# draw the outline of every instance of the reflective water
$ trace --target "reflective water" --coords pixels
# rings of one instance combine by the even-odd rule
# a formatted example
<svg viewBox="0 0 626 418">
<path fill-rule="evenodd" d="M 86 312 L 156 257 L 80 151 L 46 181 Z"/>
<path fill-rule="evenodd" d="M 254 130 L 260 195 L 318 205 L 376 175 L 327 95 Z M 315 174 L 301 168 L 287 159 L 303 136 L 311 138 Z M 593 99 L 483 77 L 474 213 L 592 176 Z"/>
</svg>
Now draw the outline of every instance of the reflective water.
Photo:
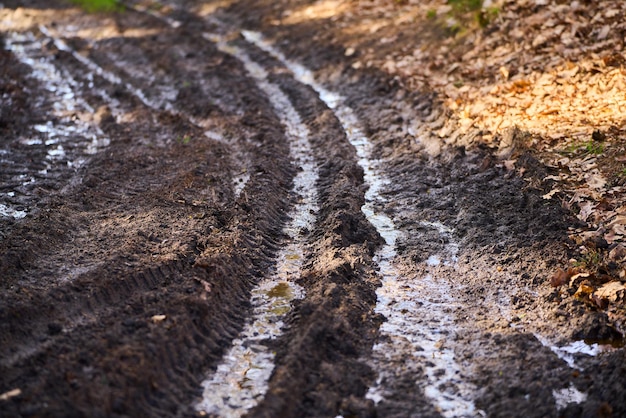
<svg viewBox="0 0 626 418">
<path fill-rule="evenodd" d="M 313 74 L 307 68 L 288 60 L 258 33 L 244 31 L 245 39 L 278 59 L 291 70 L 298 81 L 310 86 L 318 92 L 319 96 L 335 114 L 342 124 L 348 139 L 355 148 L 359 159 L 358 163 L 364 170 L 365 183 L 369 186 L 365 196 L 366 202 L 361 210 L 385 240 L 385 245 L 376 255 L 375 260 L 379 266 L 382 277 L 382 286 L 377 292 L 378 300 L 376 310 L 388 319 L 380 328 L 384 337 L 373 349 L 374 368 L 380 373 L 377 384 L 370 389 L 367 396 L 377 402 L 384 401 L 386 394 L 385 381 L 393 372 L 396 365 L 394 358 L 407 355 L 422 359 L 428 378 L 423 388 L 439 412 L 446 417 L 477 416 L 483 412 L 476 410 L 471 398 L 475 388 L 463 381 L 460 366 L 456 363 L 453 350 L 446 346 L 446 338 L 455 331 L 454 318 L 448 312 L 455 306 L 449 294 L 450 285 L 444 280 L 429 275 L 425 277 L 404 277 L 396 264 L 395 244 L 400 235 L 393 222 L 385 213 L 377 209 L 386 202 L 380 193 L 387 182 L 377 169 L 377 161 L 371 157 L 372 145 L 360 126 L 358 119 L 352 110 L 343 104 L 344 99 L 339 95 L 329 91 L 315 81 Z M 455 262 L 458 246 L 450 245 L 446 254 L 429 257 L 431 266 L 437 265 L 444 256 L 448 262 Z M 442 225 L 436 225 L 435 229 L 449 236 L 449 231 Z"/>
<path fill-rule="evenodd" d="M 572 403 L 580 404 L 587 400 L 587 394 L 579 391 L 570 383 L 570 387 L 557 390 L 553 390 L 552 393 L 556 403 L 557 410 L 564 409 L 568 405 Z"/>
<path fill-rule="evenodd" d="M 570 368 L 579 370 L 583 370 L 582 367 L 576 364 L 577 360 L 581 358 L 581 356 L 596 356 L 602 351 L 602 347 L 598 344 L 588 344 L 581 340 L 579 341 L 575 341 L 563 346 L 558 346 L 551 343 L 547 338 L 535 333 L 534 335 L 537 340 L 547 347 L 561 359 L 567 363 Z"/>
<path fill-rule="evenodd" d="M 268 81 L 266 71 L 252 60 L 241 50 L 215 37 L 211 37 L 222 51 L 232 55 L 242 62 L 259 87 L 267 94 L 277 115 L 281 117 L 290 145 L 291 157 L 301 169 L 294 179 L 294 190 L 300 198 L 290 214 L 291 221 L 283 228 L 288 240 L 277 256 L 276 270 L 273 275 L 259 284 L 252 292 L 253 315 L 219 366 L 216 372 L 201 384 L 204 389 L 202 402 L 195 406 L 197 410 L 223 417 L 239 417 L 262 400 L 267 390 L 268 382 L 274 367 L 274 354 L 263 344 L 264 340 L 276 338 L 281 335 L 285 315 L 291 310 L 291 301 L 304 297 L 304 290 L 295 283 L 300 276 L 306 250 L 306 236 L 305 231 L 312 228 L 318 208 L 316 186 L 318 175 L 308 139 L 310 133 L 284 93 L 275 85 Z"/>
</svg>

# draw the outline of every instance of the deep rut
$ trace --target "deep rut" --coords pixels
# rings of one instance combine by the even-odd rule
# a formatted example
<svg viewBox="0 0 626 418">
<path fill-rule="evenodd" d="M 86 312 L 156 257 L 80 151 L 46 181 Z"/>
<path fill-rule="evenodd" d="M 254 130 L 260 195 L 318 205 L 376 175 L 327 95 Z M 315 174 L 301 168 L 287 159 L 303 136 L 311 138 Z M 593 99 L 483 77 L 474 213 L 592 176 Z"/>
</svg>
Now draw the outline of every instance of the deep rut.
<svg viewBox="0 0 626 418">
<path fill-rule="evenodd" d="M 305 42 L 313 25 L 289 37 L 282 26 L 264 27 L 251 16 L 266 3 L 237 2 L 220 10 L 198 1 L 165 2 L 157 9 L 132 1 L 125 13 L 100 19 L 62 6 L 52 20 L 45 3 L 32 0 L 27 11 L 33 24 L 26 28 L 2 26 L 9 52 L 0 57 L 20 88 L 44 93 L 28 105 L 15 87 L 5 94 L 30 115 L 11 124 L 0 155 L 3 166 L 0 212 L 3 228 L 0 244 L 0 416 L 65 416 L 438 417 L 507 416 L 512 408 L 528 416 L 579 416 L 598 409 L 620 388 L 599 389 L 590 371 L 606 360 L 578 353 L 567 364 L 556 345 L 560 337 L 542 281 L 557 259 L 566 258 L 564 213 L 507 171 L 488 150 L 447 147 L 439 156 L 428 156 L 425 144 L 410 136 L 410 125 L 421 119 L 438 117 L 438 102 L 428 92 L 411 94 L 379 72 L 331 71 L 343 55 Z M 273 43 L 244 27 L 263 30 L 280 41 Z M 9 1 L 7 8 L 16 23 L 22 14 Z M 527 155 L 517 163 L 531 168 L 537 162 Z M 617 354 L 605 362 L 620 363 Z"/>
<path fill-rule="evenodd" d="M 104 40 L 85 45 L 63 38 L 63 25 L 37 27 L 33 36 L 21 40 L 26 47 L 21 59 L 38 59 L 72 81 L 73 93 L 91 110 L 98 109 L 100 120 L 85 122 L 110 138 L 110 143 L 84 163 L 71 187 L 54 197 L 58 203 L 36 202 L 28 207 L 29 218 L 16 225 L 4 245 L 3 271 L 7 273 L 3 298 L 3 393 L 18 387 L 21 394 L 13 399 L 5 413 L 54 415 L 189 414 L 200 389 L 199 381 L 217 362 L 248 316 L 251 287 L 274 268 L 290 203 L 301 198 L 288 190 L 295 175 L 284 130 L 264 95 L 246 74 L 241 63 L 221 53 L 207 40 L 201 50 L 185 30 L 161 26 L 157 19 L 158 39 Z M 375 278 L 368 260 L 379 239 L 360 211 L 363 201 L 363 174 L 355 161 L 355 154 L 335 118 L 310 90 L 291 79 L 277 80 L 271 80 L 288 94 L 304 90 L 312 101 L 296 104 L 303 125 L 310 129 L 314 163 L 319 169 L 318 189 L 318 220 L 306 234 L 313 237 L 298 281 L 307 296 L 290 315 L 290 331 L 276 344 L 276 367 L 265 402 L 255 413 L 270 416 L 283 415 L 332 414 L 340 400 L 367 389 L 367 383 L 351 372 L 376 328 L 371 311 Z M 43 230 L 24 243 L 27 227 L 44 217 L 48 225 L 58 224 L 56 237 Z M 228 183 L 240 171 L 248 173 L 243 185 Z M 180 87 L 175 91 L 155 87 L 155 83 Z M 300 389 L 284 396 L 285 385 Z M 83 220 L 76 224 L 61 224 L 63 219 Z M 244 157 L 242 161 L 229 161 L 228 155 Z M 343 375 L 353 381 L 348 385 L 337 377 Z M 175 45 L 176 49 L 159 48 L 158 44 Z M 28 49 L 28 42 L 47 46 L 39 47 Z M 156 24 L 141 18 L 142 25 Z M 306 405 L 322 402 L 312 410 Z"/>
<path fill-rule="evenodd" d="M 112 140 L 106 151 L 95 155 L 75 176 L 74 186 L 48 201 L 28 207 L 29 217 L 17 225 L 3 242 L 2 355 L 2 392 L 18 387 L 23 395 L 4 408 L 2 415 L 102 416 L 191 414 L 193 395 L 199 393 L 199 382 L 204 372 L 215 367 L 227 345 L 237 333 L 247 316 L 251 286 L 270 267 L 290 197 L 288 191 L 294 174 L 284 134 L 265 97 L 245 77 L 238 80 L 239 64 L 228 60 L 214 72 L 233 88 L 228 92 L 239 105 L 230 116 L 237 124 L 220 124 L 239 150 L 256 149 L 245 169 L 251 176 L 237 200 L 229 173 L 241 170 L 240 162 L 230 163 L 229 143 L 209 138 L 194 124 L 171 111 L 153 108 L 140 100 L 132 81 L 116 83 L 91 71 L 68 50 L 53 50 L 46 60 L 77 82 L 76 93 L 95 108 L 106 107 L 101 127 Z M 189 80 L 196 80 L 181 66 L 169 70 Z M 47 229 L 37 228 L 42 219 Z M 245 127 L 265 127 L 248 131 Z"/>
</svg>

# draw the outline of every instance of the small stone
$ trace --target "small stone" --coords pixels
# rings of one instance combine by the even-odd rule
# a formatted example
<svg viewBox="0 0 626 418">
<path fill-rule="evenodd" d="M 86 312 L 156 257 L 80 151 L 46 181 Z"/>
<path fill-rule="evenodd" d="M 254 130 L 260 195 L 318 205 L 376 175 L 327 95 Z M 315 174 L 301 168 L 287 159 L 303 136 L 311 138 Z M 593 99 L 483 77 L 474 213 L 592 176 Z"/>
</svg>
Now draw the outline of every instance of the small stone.
<svg viewBox="0 0 626 418">
<path fill-rule="evenodd" d="M 151 318 L 154 323 L 159 323 L 164 321 L 167 317 L 166 315 L 155 315 L 151 317 Z"/>
<path fill-rule="evenodd" d="M 6 392 L 2 394 L 0 394 L 0 401 L 5 401 L 17 396 L 20 396 L 22 392 L 21 389 L 17 388 Z"/>
</svg>

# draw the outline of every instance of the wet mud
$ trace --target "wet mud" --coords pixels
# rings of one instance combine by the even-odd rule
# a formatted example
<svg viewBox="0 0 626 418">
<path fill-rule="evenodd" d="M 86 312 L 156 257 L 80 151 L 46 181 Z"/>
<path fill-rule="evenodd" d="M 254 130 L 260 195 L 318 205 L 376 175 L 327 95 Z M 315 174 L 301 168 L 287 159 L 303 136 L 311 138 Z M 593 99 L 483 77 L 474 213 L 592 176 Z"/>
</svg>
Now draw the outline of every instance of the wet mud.
<svg viewBox="0 0 626 418">
<path fill-rule="evenodd" d="M 243 1 L 217 4 L 191 1 L 164 2 L 160 8 L 144 2 L 127 2 L 124 14 L 87 15 L 64 2 L 3 1 L 0 64 L 0 416 L 252 416 L 256 417 L 623 416 L 626 412 L 624 350 L 605 348 L 590 352 L 574 341 L 621 337 L 600 313 L 560 303 L 548 281 L 553 270 L 570 257 L 573 247 L 567 237 L 571 216 L 534 185 L 548 172 L 529 154 L 518 158 L 518 170 L 509 170 L 490 149 L 452 144 L 427 144 L 410 135 L 411 124 L 446 113 L 431 91 L 408 91 L 377 69 L 356 70 L 344 64 L 344 50 L 334 43 L 333 21 L 323 19 L 290 25 L 273 25 L 281 11 L 307 2 Z M 272 357 L 271 374 L 252 404 L 225 413 L 206 406 L 202 383 L 220 376 L 230 349 L 238 344 L 258 310 L 258 287 L 283 270 L 296 242 L 298 262 L 287 276 L 300 294 L 280 309 L 280 326 L 253 338 Z M 371 216 L 389 218 L 398 234 L 390 243 Z M 350 139 L 358 129 L 370 144 L 365 154 Z M 272 48 L 258 42 L 241 30 L 258 31 Z M 315 171 L 314 184 L 302 184 L 301 173 Z M 294 71 L 293 62 L 313 71 L 306 78 Z M 331 105 L 320 88 L 342 99 Z M 355 126 L 345 126 L 345 111 L 354 116 Z M 308 131 L 306 147 L 293 138 Z M 303 126 L 299 132 L 288 125 L 289 117 Z M 387 283 L 401 293 L 383 291 Z M 277 106 L 276 95 L 290 103 Z M 380 258 L 387 245 L 389 260 Z"/>
</svg>

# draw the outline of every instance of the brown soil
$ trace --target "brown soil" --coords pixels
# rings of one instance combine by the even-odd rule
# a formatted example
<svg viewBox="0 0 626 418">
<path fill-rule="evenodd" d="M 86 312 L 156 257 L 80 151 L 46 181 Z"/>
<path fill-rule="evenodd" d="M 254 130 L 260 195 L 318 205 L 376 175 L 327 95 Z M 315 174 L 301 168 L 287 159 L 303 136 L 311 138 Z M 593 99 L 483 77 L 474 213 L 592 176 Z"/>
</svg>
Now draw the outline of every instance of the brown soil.
<svg viewBox="0 0 626 418">
<path fill-rule="evenodd" d="M 538 333 L 561 345 L 577 339 L 623 345 L 623 311 L 583 301 L 570 290 L 549 286 L 555 272 L 581 253 L 568 228 L 582 226 L 579 219 L 555 200 L 542 198 L 554 186 L 543 178 L 557 173 L 529 149 L 519 150 L 511 167 L 486 140 L 440 144 L 436 153 L 408 131 L 413 124 L 428 123 L 450 115 L 435 88 L 411 85 L 378 67 L 356 68 L 346 55 L 346 35 L 331 17 L 280 23 L 287 13 L 309 5 L 306 1 L 222 1 L 207 20 L 201 16 L 212 4 L 183 0 L 143 13 L 142 2 L 128 2 L 125 13 L 91 16 L 60 1 L 3 1 L 1 33 L 6 43 L 22 42 L 13 35 L 29 33 L 42 45 L 35 53 L 49 61 L 70 84 L 81 108 L 66 115 L 55 105 L 60 99 L 10 50 L 0 50 L 0 204 L 27 215 L 0 217 L 0 416 L 197 416 L 193 407 L 201 395 L 200 382 L 218 366 L 224 353 L 250 316 L 250 290 L 274 268 L 289 210 L 299 198 L 290 188 L 298 169 L 289 158 L 289 143 L 278 114 L 238 60 L 220 50 L 201 33 L 236 33 L 231 39 L 271 73 L 270 80 L 283 90 L 310 131 L 313 156 L 319 167 L 319 208 L 314 229 L 306 234 L 310 246 L 300 283 L 307 296 L 294 304 L 283 336 L 267 342 L 276 352 L 276 364 L 265 399 L 248 415 L 268 417 L 374 417 L 440 416 L 418 383 L 425 373 L 421 366 L 399 370 L 392 397 L 376 405 L 364 396 L 377 377 L 368 360 L 384 319 L 374 311 L 380 278 L 373 257 L 383 240 L 361 212 L 366 188 L 357 156 L 337 118 L 312 89 L 296 80 L 279 61 L 235 35 L 241 28 L 262 31 L 288 58 L 305 64 L 329 88 L 342 94 L 365 128 L 388 183 L 382 207 L 405 235 L 396 245 L 401 261 L 416 274 L 436 271 L 453 284 L 454 296 L 462 305 L 454 314 L 459 327 L 449 343 L 468 370 L 467 377 L 478 389 L 475 404 L 490 416 L 626 416 L 624 348 L 578 358 L 581 370 L 571 369 L 534 336 Z M 87 125 L 111 142 L 94 152 L 86 152 L 87 134 L 78 131 L 63 139 L 63 155 L 50 158 L 58 143 L 36 127 L 49 122 L 54 126 Z M 423 262 L 446 245 L 423 221 L 441 222 L 451 228 L 459 249 L 457 266 L 428 269 Z M 557 410 L 551 391 L 573 386 L 588 395 L 587 401 Z M 416 38 L 424 31 L 404 25 L 391 35 Z M 428 33 L 434 40 L 446 38 L 434 25 Z M 173 18 L 181 25 L 173 28 L 157 15 Z M 80 57 L 86 57 L 102 71 L 90 69 Z"/>
</svg>

